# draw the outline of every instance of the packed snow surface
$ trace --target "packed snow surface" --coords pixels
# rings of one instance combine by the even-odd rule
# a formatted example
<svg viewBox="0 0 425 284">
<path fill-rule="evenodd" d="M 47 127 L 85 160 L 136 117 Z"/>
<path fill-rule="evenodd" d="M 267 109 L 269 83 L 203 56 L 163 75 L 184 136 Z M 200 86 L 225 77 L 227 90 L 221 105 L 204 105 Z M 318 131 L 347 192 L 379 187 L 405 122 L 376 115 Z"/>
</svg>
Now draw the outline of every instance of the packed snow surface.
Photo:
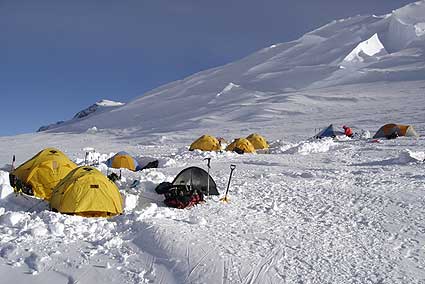
<svg viewBox="0 0 425 284">
<path fill-rule="evenodd" d="M 360 16 L 336 21 L 309 33 L 294 42 L 273 45 L 237 62 L 202 72 L 185 79 L 162 86 L 124 105 L 119 105 L 53 126 L 46 132 L 0 138 L 0 272 L 4 283 L 315 283 L 425 283 L 425 118 L 425 69 L 423 27 L 425 1 L 418 1 L 384 16 Z M 157 159 L 160 167 L 136 172 L 122 169 L 122 178 L 117 183 L 124 200 L 124 214 L 109 219 L 72 216 L 51 212 L 46 202 L 27 196 L 15 194 L 9 184 L 12 155 L 16 155 L 15 167 L 46 147 L 57 147 L 78 164 L 90 163 L 106 174 L 112 171 L 103 163 L 120 150 L 130 153 L 143 165 Z M 205 203 L 185 210 L 169 208 L 163 204 L 164 197 L 153 190 L 159 183 L 172 180 L 183 169 L 190 166 L 206 167 L 205 158 L 211 158 L 211 174 L 222 197 L 228 184 L 231 163 L 237 165 L 230 184 L 229 203 L 219 202 L 220 196 L 207 197 Z M 188 152 L 189 144 L 204 133 L 222 137 L 229 141 L 255 132 L 265 135 L 270 145 L 269 153 L 240 155 L 228 152 Z M 417 139 L 403 137 L 393 140 L 370 140 L 365 133 L 373 134 L 385 123 L 412 124 L 421 137 Z M 363 138 L 355 139 L 341 137 L 313 140 L 313 136 L 331 123 L 340 131 L 345 124 L 361 131 Z M 350 54 L 362 64 L 345 65 Z"/>
</svg>

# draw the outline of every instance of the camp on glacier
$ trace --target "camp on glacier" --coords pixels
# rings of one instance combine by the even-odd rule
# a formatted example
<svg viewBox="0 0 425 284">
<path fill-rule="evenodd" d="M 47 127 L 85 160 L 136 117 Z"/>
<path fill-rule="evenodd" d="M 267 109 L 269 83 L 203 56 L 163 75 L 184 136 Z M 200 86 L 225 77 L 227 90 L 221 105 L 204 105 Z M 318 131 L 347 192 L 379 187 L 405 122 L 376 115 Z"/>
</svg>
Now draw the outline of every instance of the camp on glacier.
<svg viewBox="0 0 425 284">
<path fill-rule="evenodd" d="M 424 283 L 425 279 L 425 94 L 425 0 L 399 8 L 386 15 L 360 15 L 333 21 L 290 42 L 273 44 L 237 61 L 197 73 L 178 81 L 166 84 L 126 103 L 103 100 L 80 112 L 69 120 L 40 127 L 38 132 L 0 138 L 0 269 L 2 281 L 18 283 Z M 157 160 L 159 166 L 138 171 L 120 165 L 121 177 L 115 183 L 122 198 L 115 197 L 120 206 L 109 218 L 91 218 L 51 211 L 48 202 L 38 198 L 15 193 L 9 182 L 13 154 L 18 167 L 46 147 L 58 148 L 77 166 L 91 168 L 103 175 L 110 173 L 107 161 L 122 150 L 129 154 L 133 163 Z M 205 195 L 205 202 L 187 209 L 169 208 L 164 203 L 164 196 L 156 193 L 155 188 L 163 182 L 172 183 L 182 170 L 196 167 L 209 174 L 217 194 Z M 375 134 L 385 124 L 413 126 L 417 135 L 387 139 L 360 136 L 352 139 L 343 135 L 343 124 Z M 243 153 L 220 150 L 217 136 L 231 143 L 232 139 L 249 137 L 253 133 L 262 134 L 265 152 Z M 191 147 L 192 143 L 208 132 L 209 147 Z M 331 125 L 335 137 L 313 138 Z M 219 202 L 228 187 L 228 203 Z"/>
</svg>

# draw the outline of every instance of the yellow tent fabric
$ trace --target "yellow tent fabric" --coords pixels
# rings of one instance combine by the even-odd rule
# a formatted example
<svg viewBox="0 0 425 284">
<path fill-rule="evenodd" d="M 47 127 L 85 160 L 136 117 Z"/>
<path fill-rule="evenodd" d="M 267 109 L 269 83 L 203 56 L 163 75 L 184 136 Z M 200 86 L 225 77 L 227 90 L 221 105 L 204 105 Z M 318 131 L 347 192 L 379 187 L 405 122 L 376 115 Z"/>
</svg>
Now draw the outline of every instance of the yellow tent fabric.
<svg viewBox="0 0 425 284">
<path fill-rule="evenodd" d="M 250 141 L 244 138 L 237 138 L 230 144 L 226 147 L 226 151 L 233 151 L 241 154 L 244 153 L 254 153 L 256 152 L 254 147 Z"/>
<path fill-rule="evenodd" d="M 52 189 L 71 171 L 78 166 L 70 160 L 64 153 L 54 148 L 46 148 L 24 163 L 14 170 L 12 173 L 14 175 L 27 186 L 31 187 L 35 196 L 46 200 L 50 199 Z"/>
<path fill-rule="evenodd" d="M 110 158 L 106 161 L 106 165 L 109 167 L 116 168 L 126 168 L 130 170 L 135 171 L 140 170 L 140 168 L 138 162 L 130 155 L 126 152 L 122 151 L 116 154 L 112 157 Z"/>
<path fill-rule="evenodd" d="M 132 157 L 128 155 L 116 155 L 113 160 L 112 163 L 112 168 L 125 168 L 135 171 L 136 167 L 134 161 Z"/>
<path fill-rule="evenodd" d="M 263 149 L 268 149 L 269 147 L 269 146 L 265 138 L 262 136 L 256 133 L 252 133 L 254 134 L 251 134 L 245 139 L 249 140 L 256 150 Z"/>
<path fill-rule="evenodd" d="M 72 171 L 57 185 L 53 191 L 50 203 L 52 209 L 65 214 L 73 214 L 88 217 L 107 217 L 123 213 L 123 201 L 120 193 L 116 185 L 95 168 L 87 166 L 83 166 L 77 168 Z"/>
<path fill-rule="evenodd" d="M 195 150 L 196 149 L 204 151 L 219 151 L 221 150 L 220 143 L 217 138 L 214 137 L 209 135 L 203 135 L 192 143 L 189 149 L 191 151 Z"/>
<path fill-rule="evenodd" d="M 398 136 L 419 137 L 417 133 L 411 125 L 406 125 L 396 124 L 390 123 L 392 124 L 387 124 L 381 127 L 376 133 L 373 137 L 374 138 L 379 138 L 383 137 L 390 138 L 394 138 Z"/>
</svg>

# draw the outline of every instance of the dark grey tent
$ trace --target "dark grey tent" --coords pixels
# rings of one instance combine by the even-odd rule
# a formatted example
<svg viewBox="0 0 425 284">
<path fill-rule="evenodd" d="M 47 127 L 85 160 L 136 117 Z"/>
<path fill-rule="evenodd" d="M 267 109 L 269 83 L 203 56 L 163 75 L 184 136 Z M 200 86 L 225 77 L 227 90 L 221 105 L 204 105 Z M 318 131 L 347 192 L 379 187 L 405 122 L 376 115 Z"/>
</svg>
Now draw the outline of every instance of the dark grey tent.
<svg viewBox="0 0 425 284">
<path fill-rule="evenodd" d="M 172 183 L 173 186 L 185 185 L 193 189 L 197 189 L 201 191 L 206 195 L 208 194 L 208 178 L 209 180 L 209 195 L 219 195 L 216 185 L 215 181 L 209 176 L 207 172 L 201 168 L 197 167 L 190 167 L 181 171 L 175 178 Z"/>
<path fill-rule="evenodd" d="M 155 190 L 158 194 L 165 194 L 170 192 L 174 188 L 182 188 L 183 186 L 185 192 L 201 191 L 204 195 L 208 195 L 208 185 L 209 187 L 209 195 L 219 195 L 216 185 L 215 181 L 209 176 L 207 172 L 201 168 L 197 167 L 190 167 L 181 171 L 175 178 L 172 183 L 167 182 L 163 182 L 156 187 Z"/>
<path fill-rule="evenodd" d="M 329 126 L 322 130 L 317 134 L 314 137 L 314 138 L 319 139 L 326 137 L 331 137 L 333 138 L 337 136 L 338 135 L 344 135 L 344 132 L 335 130 L 332 123 Z"/>
</svg>

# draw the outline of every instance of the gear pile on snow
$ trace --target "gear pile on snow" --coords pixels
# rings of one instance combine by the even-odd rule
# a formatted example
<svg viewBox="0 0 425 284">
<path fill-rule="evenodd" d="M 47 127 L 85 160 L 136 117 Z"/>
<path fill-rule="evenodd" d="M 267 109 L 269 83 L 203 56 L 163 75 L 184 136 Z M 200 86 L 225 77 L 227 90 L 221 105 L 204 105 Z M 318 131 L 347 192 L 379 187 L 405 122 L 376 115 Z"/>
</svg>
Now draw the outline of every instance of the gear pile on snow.
<svg viewBox="0 0 425 284">
<path fill-rule="evenodd" d="M 168 206 L 176 208 L 186 208 L 198 204 L 204 200 L 204 195 L 219 195 L 215 182 L 209 174 L 204 170 L 198 167 L 190 167 L 183 170 L 177 175 L 172 183 L 166 182 L 160 183 L 154 190 L 159 194 L 164 194 L 165 198 L 164 203 Z"/>
</svg>

